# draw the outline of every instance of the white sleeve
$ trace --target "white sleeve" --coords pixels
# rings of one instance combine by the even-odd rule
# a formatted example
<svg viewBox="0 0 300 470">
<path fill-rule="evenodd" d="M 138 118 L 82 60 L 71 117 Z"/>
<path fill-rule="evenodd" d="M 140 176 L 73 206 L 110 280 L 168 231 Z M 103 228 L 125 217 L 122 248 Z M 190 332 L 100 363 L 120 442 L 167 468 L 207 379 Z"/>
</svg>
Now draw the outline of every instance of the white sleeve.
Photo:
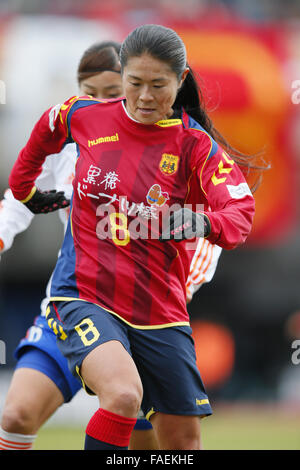
<svg viewBox="0 0 300 470">
<path fill-rule="evenodd" d="M 15 199 L 10 189 L 7 189 L 4 194 L 4 198 L 0 203 L 0 238 L 3 242 L 4 246 L 2 252 L 6 251 L 11 248 L 16 235 L 26 230 L 30 225 L 35 215 L 22 203 Z M 42 190 L 49 189 L 53 189 L 53 177 L 51 181 L 51 172 L 47 160 L 48 156 L 43 166 L 43 169 L 36 181 L 36 185 Z"/>
<path fill-rule="evenodd" d="M 222 248 L 217 245 L 212 244 L 208 241 L 204 239 L 200 239 L 198 243 L 197 247 L 190 266 L 190 270 L 186 284 L 186 288 L 187 302 L 191 301 L 192 297 L 199 289 L 204 283 L 210 282 L 214 275 L 222 249 Z"/>
<path fill-rule="evenodd" d="M 53 155 L 49 155 L 46 159 L 43 165 L 42 170 L 42 171 L 38 177 L 35 182 L 35 185 L 42 191 L 55 189 L 54 184 L 54 179 L 52 173 L 52 165 Z"/>
<path fill-rule="evenodd" d="M 70 143 L 65 146 L 60 153 L 58 158 L 53 159 L 53 155 L 51 160 L 52 164 L 52 173 L 54 181 L 54 188 L 58 191 L 64 191 L 67 198 L 71 199 L 73 190 L 72 182 L 74 177 L 75 170 L 76 156 L 77 158 L 76 143 Z"/>
<path fill-rule="evenodd" d="M 3 242 L 4 246 L 2 252 L 6 251 L 12 246 L 13 242 L 15 236 L 28 228 L 34 216 L 34 214 L 22 203 L 16 200 L 12 194 L 11 190 L 9 188 L 5 193 L 3 199 L 0 204 L 0 238 Z"/>
<path fill-rule="evenodd" d="M 70 143 L 65 146 L 60 153 L 59 157 L 52 161 L 52 172 L 54 180 L 54 188 L 58 191 L 64 191 L 65 195 L 68 199 L 71 199 L 73 191 L 73 187 L 72 182 L 74 177 L 75 169 L 75 165 L 77 156 L 76 143 Z M 69 214 L 69 206 L 68 208 L 59 210 L 59 217 L 66 230 Z"/>
</svg>

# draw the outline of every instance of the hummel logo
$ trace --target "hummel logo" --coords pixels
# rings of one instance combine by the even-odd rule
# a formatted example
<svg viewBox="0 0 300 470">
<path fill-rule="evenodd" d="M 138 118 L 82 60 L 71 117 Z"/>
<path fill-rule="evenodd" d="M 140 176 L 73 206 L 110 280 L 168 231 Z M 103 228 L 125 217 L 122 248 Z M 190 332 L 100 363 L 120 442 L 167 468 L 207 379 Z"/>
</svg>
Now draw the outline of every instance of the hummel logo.
<svg viewBox="0 0 300 470">
<path fill-rule="evenodd" d="M 88 145 L 89 147 L 103 143 L 108 142 L 112 142 L 119 141 L 119 137 L 117 132 L 115 135 L 110 136 L 100 137 L 96 139 L 92 140 L 88 140 Z"/>
<path fill-rule="evenodd" d="M 207 399 L 201 399 L 201 400 L 196 398 L 196 405 L 202 405 L 209 404 L 209 400 Z"/>
</svg>

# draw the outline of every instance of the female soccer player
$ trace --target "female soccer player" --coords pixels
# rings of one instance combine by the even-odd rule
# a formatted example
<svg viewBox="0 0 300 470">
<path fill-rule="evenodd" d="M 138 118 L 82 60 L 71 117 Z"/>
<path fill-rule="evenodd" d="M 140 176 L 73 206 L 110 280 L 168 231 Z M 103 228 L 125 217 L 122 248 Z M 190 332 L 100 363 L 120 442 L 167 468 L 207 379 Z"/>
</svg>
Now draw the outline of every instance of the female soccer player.
<svg viewBox="0 0 300 470">
<path fill-rule="evenodd" d="M 188 246 L 194 237 L 203 237 L 225 249 L 232 249 L 245 241 L 251 229 L 254 212 L 254 198 L 233 156 L 219 146 L 220 137 L 211 124 L 199 101 L 197 85 L 187 64 L 185 46 L 174 30 L 157 25 L 144 25 L 134 30 L 122 44 L 120 55 L 124 98 L 108 101 L 75 97 L 45 112 L 34 128 L 31 136 L 14 165 L 9 181 L 14 196 L 32 210 L 42 212 L 48 205 L 49 195 L 38 190 L 34 183 L 47 154 L 59 152 L 67 142 L 76 142 L 78 151 L 69 221 L 61 251 L 52 279 L 51 300 L 46 312 L 49 323 L 56 332 L 60 349 L 67 358 L 72 372 L 80 376 L 87 391 L 98 395 L 101 407 L 91 418 L 86 429 L 85 449 L 127 449 L 140 406 L 154 427 L 161 449 L 201 449 L 199 417 L 210 415 L 212 411 L 197 367 L 186 305 L 185 286 L 191 260 Z M 173 119 L 166 119 L 172 109 L 176 113 Z"/>
<path fill-rule="evenodd" d="M 50 281 L 47 287 L 47 296 L 42 302 L 41 313 L 35 320 L 34 324 L 28 331 L 25 338 L 21 341 L 16 351 L 17 364 L 2 415 L 0 431 L 0 449 L 31 449 L 38 430 L 62 403 L 70 401 L 81 387 L 78 381 L 69 371 L 66 360 L 60 352 L 56 344 L 56 336 L 45 321 L 45 310 L 49 300 Z M 92 46 L 84 54 L 79 64 L 77 78 L 81 94 L 91 95 L 96 98 L 113 98 L 122 95 L 122 87 L 117 56 L 121 46 L 114 42 L 103 42 Z M 64 148 L 58 158 L 47 157 L 41 174 L 35 182 L 40 189 L 48 190 L 54 180 L 56 189 L 63 192 L 69 200 L 72 193 L 72 182 L 76 157 L 75 143 L 71 143 Z M 30 210 L 14 198 L 10 190 L 7 190 L 0 206 L 0 237 L 1 253 L 7 251 L 12 245 L 15 236 L 28 228 L 34 216 Z M 187 298 L 189 302 L 194 292 L 205 282 L 209 282 L 215 271 L 221 249 L 205 240 L 201 240 L 196 250 L 187 284 Z M 151 425 L 146 419 L 139 419 L 131 436 L 131 449 L 157 449 Z M 59 212 L 62 223 L 66 228 L 68 208 Z"/>
</svg>

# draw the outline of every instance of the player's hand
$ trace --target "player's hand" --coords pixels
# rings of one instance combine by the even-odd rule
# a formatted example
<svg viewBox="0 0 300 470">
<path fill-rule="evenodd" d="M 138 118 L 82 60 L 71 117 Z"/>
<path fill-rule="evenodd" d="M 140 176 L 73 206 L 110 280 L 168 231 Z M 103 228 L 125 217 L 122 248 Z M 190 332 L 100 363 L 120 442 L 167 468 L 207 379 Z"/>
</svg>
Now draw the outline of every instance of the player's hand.
<svg viewBox="0 0 300 470">
<path fill-rule="evenodd" d="M 33 196 L 28 202 L 24 203 L 29 210 L 35 214 L 46 213 L 53 212 L 59 209 L 68 207 L 70 204 L 70 200 L 66 198 L 64 192 L 62 191 L 57 192 L 56 190 L 44 191 L 40 191 L 38 188 Z"/>
<path fill-rule="evenodd" d="M 173 240 L 177 242 L 187 239 L 191 239 L 197 237 L 206 237 L 210 234 L 211 228 L 209 219 L 206 215 L 202 213 L 198 213 L 194 212 L 187 208 L 183 208 L 172 213 L 166 227 L 165 226 L 158 240 L 163 241 Z"/>
</svg>

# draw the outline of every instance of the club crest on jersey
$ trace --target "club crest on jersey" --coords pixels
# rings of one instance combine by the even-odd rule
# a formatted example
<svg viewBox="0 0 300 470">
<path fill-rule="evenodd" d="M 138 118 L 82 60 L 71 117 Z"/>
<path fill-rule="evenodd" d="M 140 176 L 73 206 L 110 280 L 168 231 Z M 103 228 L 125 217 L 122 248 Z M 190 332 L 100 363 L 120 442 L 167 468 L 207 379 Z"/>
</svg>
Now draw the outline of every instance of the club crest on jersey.
<svg viewBox="0 0 300 470">
<path fill-rule="evenodd" d="M 159 166 L 160 169 L 163 174 L 168 175 L 172 175 L 176 173 L 178 169 L 179 157 L 171 154 L 164 153 L 162 156 Z"/>
<path fill-rule="evenodd" d="M 149 190 L 146 197 L 148 203 L 151 205 L 159 206 L 160 207 L 164 205 L 165 203 L 169 198 L 169 197 L 168 193 L 164 192 L 161 191 L 161 189 L 160 185 L 156 184 L 154 184 Z"/>
</svg>

